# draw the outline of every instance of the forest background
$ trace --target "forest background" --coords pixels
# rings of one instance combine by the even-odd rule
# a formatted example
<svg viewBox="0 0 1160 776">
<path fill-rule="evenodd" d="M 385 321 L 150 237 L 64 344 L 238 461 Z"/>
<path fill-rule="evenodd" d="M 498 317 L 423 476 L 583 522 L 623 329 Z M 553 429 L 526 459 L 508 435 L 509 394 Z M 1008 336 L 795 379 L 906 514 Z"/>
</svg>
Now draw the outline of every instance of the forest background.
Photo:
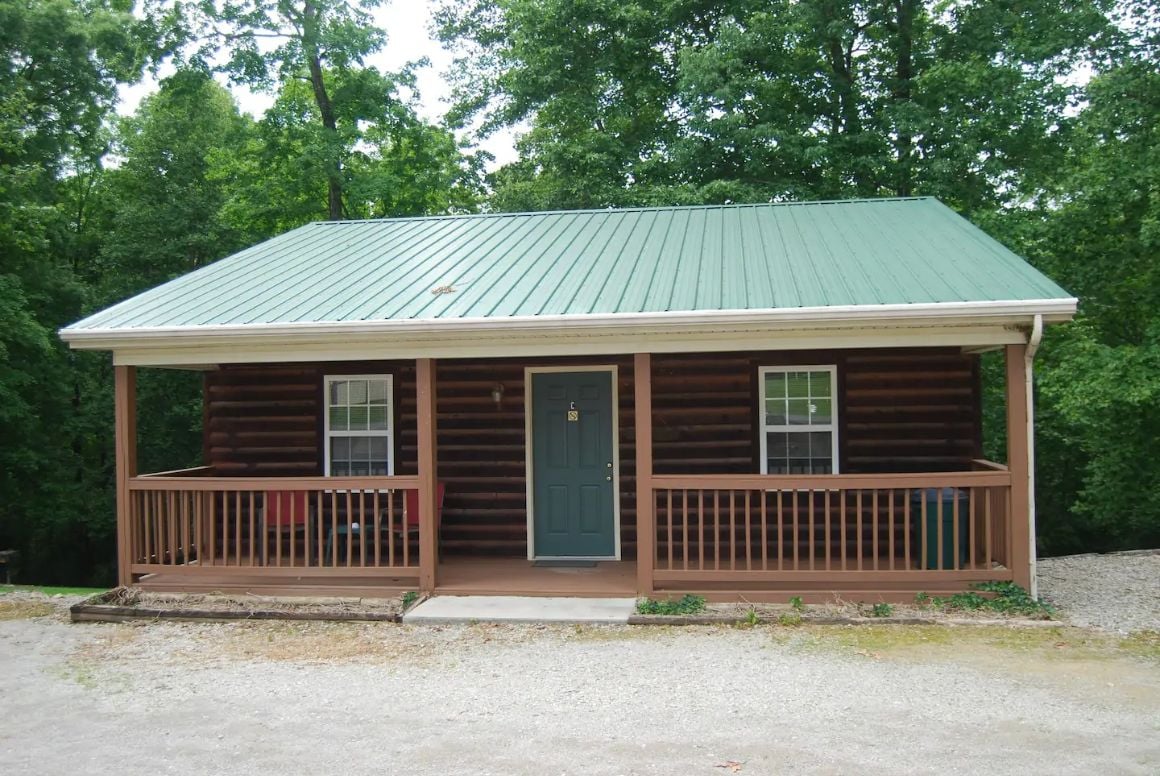
<svg viewBox="0 0 1160 776">
<path fill-rule="evenodd" d="M 444 77 L 454 102 L 439 122 L 419 115 L 415 63 L 392 73 L 367 63 L 391 41 L 376 0 L 0 0 L 0 467 L 0 548 L 21 550 L 21 580 L 61 584 L 112 584 L 115 542 L 111 364 L 107 354 L 71 352 L 55 331 L 91 312 L 310 220 L 576 208 L 935 195 L 1037 266 L 1082 300 L 1074 323 L 1050 328 L 1036 363 L 1038 540 L 1041 555 L 1160 546 L 1160 7 L 1157 0 L 445 0 L 434 13 L 437 35 L 455 59 Z M 192 373 L 143 369 L 139 385 L 140 466 L 146 472 L 196 465 L 201 452 L 201 379 Z M 1002 366 L 990 355 L 983 363 L 988 456 L 1003 459 Z M 517 160 L 497 167 L 477 146 L 481 137 L 518 128 Z M 168 73 L 129 117 L 115 113 L 120 89 Z M 256 119 L 241 111 L 230 86 L 268 94 L 273 105 Z"/>
</svg>

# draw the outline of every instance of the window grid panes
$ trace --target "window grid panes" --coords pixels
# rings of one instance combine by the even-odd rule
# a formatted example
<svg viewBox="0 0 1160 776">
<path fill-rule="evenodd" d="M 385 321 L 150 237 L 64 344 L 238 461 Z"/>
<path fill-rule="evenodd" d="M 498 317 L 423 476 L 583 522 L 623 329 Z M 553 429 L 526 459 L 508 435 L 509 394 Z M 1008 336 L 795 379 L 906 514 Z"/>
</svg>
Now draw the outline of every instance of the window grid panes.
<svg viewBox="0 0 1160 776">
<path fill-rule="evenodd" d="M 392 379 L 390 375 L 350 375 L 329 377 L 325 381 L 326 411 L 326 436 L 325 455 L 327 476 L 384 476 L 393 474 L 391 417 Z"/>
<path fill-rule="evenodd" d="M 836 472 L 836 408 L 834 403 L 836 368 L 832 366 L 768 367 L 760 369 L 763 408 L 762 431 L 762 472 L 770 474 L 828 474 Z"/>
</svg>

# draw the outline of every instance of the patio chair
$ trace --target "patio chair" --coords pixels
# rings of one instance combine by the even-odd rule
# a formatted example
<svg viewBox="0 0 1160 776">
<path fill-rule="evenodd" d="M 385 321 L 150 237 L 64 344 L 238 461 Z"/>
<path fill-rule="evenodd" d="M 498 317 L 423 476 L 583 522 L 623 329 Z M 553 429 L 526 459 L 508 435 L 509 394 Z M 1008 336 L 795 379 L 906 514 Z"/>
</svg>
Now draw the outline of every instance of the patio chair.
<svg viewBox="0 0 1160 776">
<path fill-rule="evenodd" d="M 392 537 L 402 538 L 405 542 L 413 535 L 417 535 L 419 530 L 419 503 L 418 490 L 410 489 L 404 492 L 402 521 L 393 520 L 386 506 L 381 507 L 380 512 L 379 536 L 372 536 L 372 541 L 377 541 L 390 530 Z M 368 523 L 361 525 L 357 522 L 346 523 L 339 521 L 336 527 L 327 529 L 327 538 L 324 550 L 324 561 L 327 565 L 333 562 L 336 556 L 345 556 L 345 551 L 335 552 L 335 540 L 339 542 L 340 549 L 345 543 L 344 539 L 349 534 L 352 542 L 358 541 L 362 535 L 371 536 L 375 529 Z M 436 537 L 438 535 L 445 492 L 445 483 L 437 483 Z"/>
<path fill-rule="evenodd" d="M 405 493 L 403 522 L 401 527 L 396 530 L 396 534 L 417 534 L 419 530 L 419 516 L 420 510 L 418 490 L 407 490 Z M 436 538 L 438 538 L 441 525 L 442 510 L 445 492 L 445 483 L 437 483 L 436 504 Z"/>
<path fill-rule="evenodd" d="M 263 500 L 262 515 L 264 530 L 262 553 L 262 563 L 267 566 L 271 542 L 278 540 L 279 535 L 288 536 L 290 542 L 296 542 L 300 530 L 304 537 L 308 533 L 313 517 L 313 510 L 309 500 L 309 491 L 265 491 Z M 303 559 L 309 562 L 303 549 Z"/>
</svg>

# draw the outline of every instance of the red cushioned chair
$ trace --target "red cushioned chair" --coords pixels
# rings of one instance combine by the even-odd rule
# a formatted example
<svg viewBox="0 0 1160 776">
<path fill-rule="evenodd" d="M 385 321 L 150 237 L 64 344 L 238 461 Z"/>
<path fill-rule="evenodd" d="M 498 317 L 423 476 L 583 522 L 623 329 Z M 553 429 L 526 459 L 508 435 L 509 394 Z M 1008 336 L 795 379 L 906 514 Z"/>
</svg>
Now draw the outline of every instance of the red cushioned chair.
<svg viewBox="0 0 1160 776">
<path fill-rule="evenodd" d="M 309 530 L 313 514 L 307 491 L 266 491 L 264 495 L 263 508 L 263 520 L 265 528 L 265 538 L 263 542 L 262 563 L 266 566 L 272 535 L 288 535 L 291 542 L 297 541 L 298 531 L 302 531 L 304 537 Z M 306 561 L 305 554 L 305 548 L 302 555 Z"/>
</svg>

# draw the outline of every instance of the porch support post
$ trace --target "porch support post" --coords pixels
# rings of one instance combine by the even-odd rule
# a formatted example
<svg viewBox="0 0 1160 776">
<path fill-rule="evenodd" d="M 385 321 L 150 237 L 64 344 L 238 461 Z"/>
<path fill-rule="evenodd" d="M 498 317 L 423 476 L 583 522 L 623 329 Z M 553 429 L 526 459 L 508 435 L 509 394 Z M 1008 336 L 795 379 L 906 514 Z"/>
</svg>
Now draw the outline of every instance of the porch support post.
<svg viewBox="0 0 1160 776">
<path fill-rule="evenodd" d="M 137 474 L 136 389 L 136 368 L 132 366 L 114 366 L 115 412 L 115 450 L 118 586 L 129 586 L 132 582 L 131 566 L 132 560 L 132 525 L 129 480 Z"/>
<path fill-rule="evenodd" d="M 434 593 L 436 582 L 436 568 L 438 560 L 438 530 L 436 420 L 436 385 L 435 360 L 428 358 L 416 359 L 417 433 L 419 496 L 419 552 L 420 590 L 424 593 Z"/>
<path fill-rule="evenodd" d="M 640 596 L 652 594 L 655 551 L 655 500 L 652 488 L 653 458 L 651 355 L 647 353 L 636 353 L 634 359 L 634 388 L 635 398 L 634 409 L 635 425 L 636 483 L 637 589 Z"/>
<path fill-rule="evenodd" d="M 1013 582 L 1029 590 L 1032 586 L 1030 555 L 1035 538 L 1031 535 L 1030 518 L 1030 439 L 1031 429 L 1027 411 L 1026 344 L 1006 345 L 1006 391 L 1007 455 L 1011 486 L 1011 508 L 1009 533 L 1010 541 L 1008 560 L 1013 573 Z"/>
</svg>

